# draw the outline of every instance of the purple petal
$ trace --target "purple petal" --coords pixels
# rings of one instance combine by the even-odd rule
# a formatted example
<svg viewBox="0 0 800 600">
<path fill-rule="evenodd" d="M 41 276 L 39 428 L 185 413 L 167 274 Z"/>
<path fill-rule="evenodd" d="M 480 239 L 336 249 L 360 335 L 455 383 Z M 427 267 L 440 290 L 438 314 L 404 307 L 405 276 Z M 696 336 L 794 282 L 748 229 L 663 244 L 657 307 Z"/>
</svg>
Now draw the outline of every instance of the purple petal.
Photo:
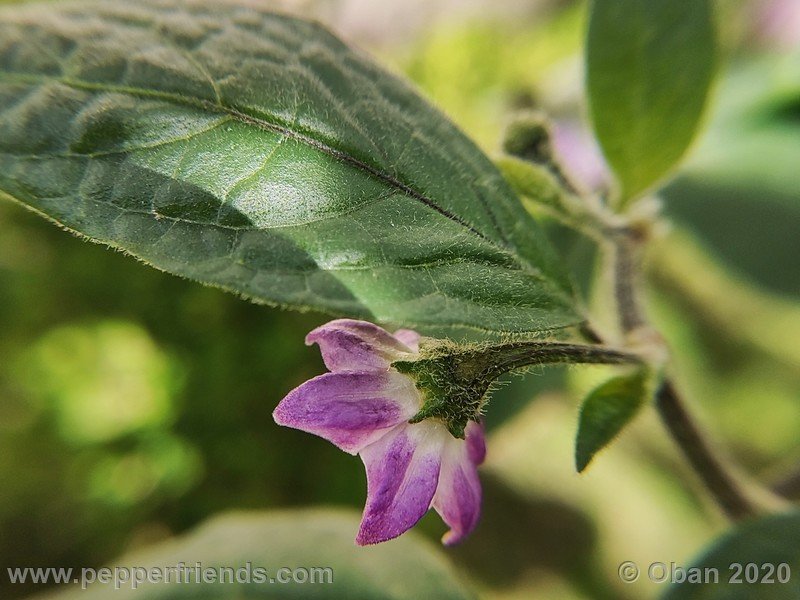
<svg viewBox="0 0 800 600">
<path fill-rule="evenodd" d="M 368 496 L 360 528 L 356 540 L 358 545 L 374 544 L 397 537 L 415 525 L 430 507 L 438 483 L 443 448 L 449 434 L 443 424 L 429 420 L 418 424 L 400 426 L 375 443 L 368 446 L 360 453 L 366 467 L 368 487 Z"/>
<path fill-rule="evenodd" d="M 391 428 L 410 419 L 420 408 L 421 398 L 411 378 L 394 371 L 375 373 L 328 373 L 310 380 L 290 392 L 279 404 L 273 413 L 274 420 L 279 424 L 315 434 L 326 439 L 345 451 L 354 454 L 380 438 Z"/>
<path fill-rule="evenodd" d="M 482 494 L 476 467 L 468 441 L 453 438 L 448 440 L 443 458 L 437 490 L 433 500 L 433 507 L 451 529 L 441 538 L 444 545 L 453 545 L 460 542 L 473 531 L 479 520 Z"/>
<path fill-rule="evenodd" d="M 484 462 L 486 454 L 486 448 L 484 428 L 483 423 L 471 421 L 467 425 L 465 431 L 465 436 L 468 454 L 471 461 L 477 466 Z"/>
<path fill-rule="evenodd" d="M 414 356 L 414 351 L 397 338 L 378 326 L 368 322 L 346 319 L 333 320 L 313 330 L 306 337 L 306 345 L 319 344 L 325 365 L 333 372 L 360 371 L 374 371 L 387 370 L 393 361 Z"/>
<path fill-rule="evenodd" d="M 420 334 L 413 330 L 407 329 L 399 329 L 392 335 L 414 352 L 419 352 L 419 346 Z"/>
<path fill-rule="evenodd" d="M 567 174 L 577 185 L 590 191 L 595 191 L 607 189 L 609 180 L 609 171 L 599 147 L 589 132 L 578 123 L 566 120 L 557 122 L 554 128 L 552 141 L 557 156 Z"/>
<path fill-rule="evenodd" d="M 796 48 L 800 41 L 800 4 L 795 0 L 773 0 L 763 3 L 758 9 L 756 22 L 757 34 L 766 42 L 778 49 L 790 50 Z"/>
</svg>

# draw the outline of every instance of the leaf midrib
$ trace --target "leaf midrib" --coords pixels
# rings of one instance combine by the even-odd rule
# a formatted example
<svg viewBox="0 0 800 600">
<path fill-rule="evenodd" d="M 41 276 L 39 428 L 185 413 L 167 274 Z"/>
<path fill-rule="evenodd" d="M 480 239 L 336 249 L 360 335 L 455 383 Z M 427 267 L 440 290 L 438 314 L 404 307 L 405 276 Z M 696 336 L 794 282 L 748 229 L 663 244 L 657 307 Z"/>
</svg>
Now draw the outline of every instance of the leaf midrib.
<svg viewBox="0 0 800 600">
<path fill-rule="evenodd" d="M 343 151 L 299 131 L 294 130 L 282 123 L 269 121 L 263 116 L 250 115 L 232 107 L 189 96 L 128 86 L 121 86 L 89 82 L 76 79 L 10 73 L 0 73 L 0 80 L 12 80 L 24 83 L 36 83 L 55 82 L 78 90 L 116 93 L 168 102 L 182 106 L 224 114 L 242 123 L 283 135 L 307 145 L 336 159 L 346 163 L 395 188 L 445 217 L 468 229 L 470 232 L 505 252 L 515 254 L 508 248 L 504 248 L 496 241 L 491 239 L 466 221 L 435 203 L 432 199 L 391 175 Z"/>
</svg>

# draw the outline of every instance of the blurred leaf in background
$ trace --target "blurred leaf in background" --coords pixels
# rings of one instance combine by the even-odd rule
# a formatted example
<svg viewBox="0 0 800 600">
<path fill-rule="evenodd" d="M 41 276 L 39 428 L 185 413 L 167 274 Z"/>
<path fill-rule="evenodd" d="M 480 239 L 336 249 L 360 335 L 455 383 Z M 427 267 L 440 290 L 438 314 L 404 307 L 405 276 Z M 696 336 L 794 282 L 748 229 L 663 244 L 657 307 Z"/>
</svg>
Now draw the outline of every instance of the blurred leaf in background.
<svg viewBox="0 0 800 600">
<path fill-rule="evenodd" d="M 673 571 L 669 578 L 677 580 L 664 595 L 662 600 L 747 600 L 751 598 L 762 600 L 791 600 L 800 597 L 800 584 L 795 575 L 800 568 L 800 546 L 796 543 L 800 533 L 800 513 L 794 512 L 785 515 L 771 516 L 744 523 L 723 536 L 699 558 L 682 568 L 682 572 Z M 720 585 L 680 581 L 693 573 L 696 581 L 718 581 Z M 730 580 L 731 585 L 723 585 Z"/>
<path fill-rule="evenodd" d="M 52 597 L 63 600 L 74 598 L 103 599 L 111 595 L 121 598 L 235 598 L 241 600 L 252 598 L 355 599 L 391 598 L 395 600 L 430 598 L 445 600 L 467 600 L 475 598 L 474 594 L 437 548 L 414 533 L 378 546 L 359 548 L 352 543 L 352 535 L 358 526 L 360 515 L 354 511 L 315 509 L 311 510 L 276 511 L 268 514 L 254 512 L 222 514 L 189 534 L 118 559 L 112 567 L 169 569 L 183 562 L 191 571 L 180 576 L 196 578 L 194 567 L 199 562 L 204 570 L 213 570 L 216 578 L 229 578 L 209 584 L 177 583 L 144 583 L 135 588 L 127 582 L 114 589 L 114 583 L 90 585 L 86 591 L 75 585 L 71 590 Z M 256 569 L 263 569 L 266 576 L 276 583 L 258 582 Z M 223 568 L 233 569 L 233 576 L 224 573 Z M 280 578 L 296 577 L 282 584 Z"/>
<path fill-rule="evenodd" d="M 51 330 L 17 359 L 14 371 L 18 378 L 18 384 L 37 405 L 46 407 L 55 413 L 62 437 L 79 445 L 108 441 L 146 429 L 160 429 L 174 418 L 173 398 L 182 386 L 182 377 L 176 361 L 164 355 L 143 330 L 128 322 L 105 321 L 86 326 L 66 326 Z"/>
<path fill-rule="evenodd" d="M 796 172 L 800 157 L 800 54 L 796 48 L 792 54 L 739 55 L 730 66 L 717 91 L 718 99 L 708 131 L 687 165 L 684 175 L 669 185 L 664 194 L 667 206 L 676 219 L 697 231 L 721 258 L 756 282 L 776 292 L 800 298 L 800 269 L 795 258 L 800 252 L 800 236 L 796 235 L 800 222 L 800 188 Z"/>
</svg>

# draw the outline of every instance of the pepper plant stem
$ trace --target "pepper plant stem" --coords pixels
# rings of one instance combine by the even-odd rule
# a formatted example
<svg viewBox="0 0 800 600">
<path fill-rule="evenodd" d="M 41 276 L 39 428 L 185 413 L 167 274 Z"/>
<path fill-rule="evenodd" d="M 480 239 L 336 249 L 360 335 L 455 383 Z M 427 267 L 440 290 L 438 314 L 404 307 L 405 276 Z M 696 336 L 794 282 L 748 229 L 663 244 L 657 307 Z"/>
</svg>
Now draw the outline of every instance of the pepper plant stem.
<svg viewBox="0 0 800 600">
<path fill-rule="evenodd" d="M 513 370 L 533 365 L 566 363 L 575 364 L 642 364 L 642 358 L 634 353 L 598 345 L 586 345 L 556 342 L 513 342 L 495 347 L 496 357 L 489 366 L 486 375 L 493 378 Z"/>
<path fill-rule="evenodd" d="M 686 407 L 673 382 L 667 377 L 656 391 L 656 407 L 662 422 L 705 486 L 728 517 L 733 520 L 739 520 L 763 512 L 760 507 L 732 473 L 732 469 L 717 455 Z M 635 236 L 621 233 L 614 240 L 614 286 L 619 322 L 623 333 L 630 334 L 640 328 L 648 327 L 648 323 L 639 302 L 637 283 L 640 271 L 641 245 Z"/>
</svg>

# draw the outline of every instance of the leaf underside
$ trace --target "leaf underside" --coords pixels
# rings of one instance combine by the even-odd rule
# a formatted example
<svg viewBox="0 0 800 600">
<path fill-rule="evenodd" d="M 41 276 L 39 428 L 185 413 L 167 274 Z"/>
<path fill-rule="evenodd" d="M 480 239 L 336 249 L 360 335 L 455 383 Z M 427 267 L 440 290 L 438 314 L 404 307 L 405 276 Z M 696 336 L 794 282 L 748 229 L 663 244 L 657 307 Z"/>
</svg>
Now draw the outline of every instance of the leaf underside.
<svg viewBox="0 0 800 600">
<path fill-rule="evenodd" d="M 317 24 L 232 3 L 140 0 L 133 2 L 83 2 L 28 5 L 0 10 L 0 196 L 15 200 L 79 234 L 132 254 L 157 268 L 240 294 L 258 302 L 414 326 L 429 333 L 465 330 L 517 333 L 551 330 L 576 323 L 571 287 L 542 234 L 492 164 L 463 134 L 405 83 L 350 49 Z"/>
</svg>

